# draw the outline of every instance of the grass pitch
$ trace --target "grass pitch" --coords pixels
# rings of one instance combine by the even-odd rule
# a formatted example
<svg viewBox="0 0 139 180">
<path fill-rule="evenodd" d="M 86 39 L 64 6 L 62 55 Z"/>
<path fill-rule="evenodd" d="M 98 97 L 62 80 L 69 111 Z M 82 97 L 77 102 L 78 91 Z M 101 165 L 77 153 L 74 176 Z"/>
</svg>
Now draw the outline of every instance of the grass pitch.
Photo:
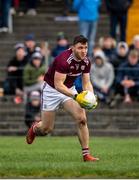
<svg viewBox="0 0 139 180">
<path fill-rule="evenodd" d="M 139 178 L 139 142 L 138 138 L 97 138 L 95 137 L 90 139 L 90 148 L 94 155 L 99 157 L 100 161 L 96 163 L 84 162 L 82 161 L 81 150 L 80 146 L 76 137 L 38 137 L 32 145 L 26 145 L 24 137 L 0 137 L 0 178 Z"/>
</svg>

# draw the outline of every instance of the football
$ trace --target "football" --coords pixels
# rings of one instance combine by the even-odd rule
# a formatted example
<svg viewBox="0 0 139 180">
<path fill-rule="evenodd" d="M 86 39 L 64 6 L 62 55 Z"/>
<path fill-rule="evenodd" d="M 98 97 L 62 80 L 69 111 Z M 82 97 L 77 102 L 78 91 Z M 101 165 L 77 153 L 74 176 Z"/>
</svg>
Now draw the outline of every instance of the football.
<svg viewBox="0 0 139 180">
<path fill-rule="evenodd" d="M 90 91 L 87 91 L 87 93 L 84 98 L 87 102 L 89 102 L 90 105 L 89 106 L 90 110 L 92 108 L 95 108 L 97 105 L 97 97 L 94 95 L 95 94 Z"/>
</svg>

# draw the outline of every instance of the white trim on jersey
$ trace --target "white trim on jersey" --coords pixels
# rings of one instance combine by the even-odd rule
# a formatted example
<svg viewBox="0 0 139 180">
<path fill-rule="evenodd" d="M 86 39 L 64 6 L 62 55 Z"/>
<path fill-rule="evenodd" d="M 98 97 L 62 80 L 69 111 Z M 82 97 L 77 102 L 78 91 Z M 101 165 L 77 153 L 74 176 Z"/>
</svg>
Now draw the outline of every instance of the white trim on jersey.
<svg viewBox="0 0 139 180">
<path fill-rule="evenodd" d="M 78 76 L 82 74 L 83 73 L 71 74 L 69 72 L 68 76 Z"/>
</svg>

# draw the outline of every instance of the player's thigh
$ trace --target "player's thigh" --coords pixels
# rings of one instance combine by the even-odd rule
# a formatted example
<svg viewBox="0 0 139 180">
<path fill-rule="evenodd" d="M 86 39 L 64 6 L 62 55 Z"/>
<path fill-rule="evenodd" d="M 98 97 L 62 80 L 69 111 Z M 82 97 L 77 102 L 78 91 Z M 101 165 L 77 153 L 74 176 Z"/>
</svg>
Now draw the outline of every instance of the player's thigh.
<svg viewBox="0 0 139 180">
<path fill-rule="evenodd" d="M 84 109 L 80 107 L 80 106 L 77 102 L 72 99 L 68 99 L 70 100 L 65 101 L 63 105 L 65 110 L 70 113 L 75 120 L 78 121 L 86 120 L 86 113 Z"/>
<path fill-rule="evenodd" d="M 46 128 L 53 129 L 54 125 L 55 117 L 55 111 L 42 111 L 41 114 L 41 121 L 42 119 L 41 124 L 42 127 L 48 129 Z"/>
</svg>

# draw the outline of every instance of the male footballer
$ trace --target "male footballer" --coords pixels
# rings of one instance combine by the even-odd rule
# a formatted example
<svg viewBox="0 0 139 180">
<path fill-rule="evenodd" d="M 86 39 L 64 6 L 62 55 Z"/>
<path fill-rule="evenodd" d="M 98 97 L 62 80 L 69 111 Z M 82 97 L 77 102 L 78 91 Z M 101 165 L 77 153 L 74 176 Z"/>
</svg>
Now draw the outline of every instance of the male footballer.
<svg viewBox="0 0 139 180">
<path fill-rule="evenodd" d="M 37 134 L 38 135 L 46 135 L 53 130 L 55 117 L 55 112 L 61 104 L 65 110 L 71 114 L 75 121 L 77 125 L 78 135 L 82 150 L 83 158 L 84 161 L 98 161 L 99 159 L 92 156 L 89 151 L 89 130 L 88 130 L 86 114 L 85 109 L 87 109 L 87 103 L 85 99 L 85 90 L 89 90 L 89 91 L 93 92 L 93 88 L 91 83 L 89 74 L 90 70 L 90 62 L 87 57 L 88 45 L 88 40 L 84 36 L 80 35 L 75 37 L 71 49 L 66 50 L 56 57 L 54 61 L 46 73 L 44 77 L 44 85 L 42 89 L 42 102 L 41 117 L 41 121 L 33 123 L 31 127 L 28 131 L 26 138 L 28 144 L 32 144 Z M 73 84 L 78 75 L 82 75 L 82 86 L 84 91 L 78 94 Z M 86 107 L 84 108 L 81 107 Z"/>
</svg>

